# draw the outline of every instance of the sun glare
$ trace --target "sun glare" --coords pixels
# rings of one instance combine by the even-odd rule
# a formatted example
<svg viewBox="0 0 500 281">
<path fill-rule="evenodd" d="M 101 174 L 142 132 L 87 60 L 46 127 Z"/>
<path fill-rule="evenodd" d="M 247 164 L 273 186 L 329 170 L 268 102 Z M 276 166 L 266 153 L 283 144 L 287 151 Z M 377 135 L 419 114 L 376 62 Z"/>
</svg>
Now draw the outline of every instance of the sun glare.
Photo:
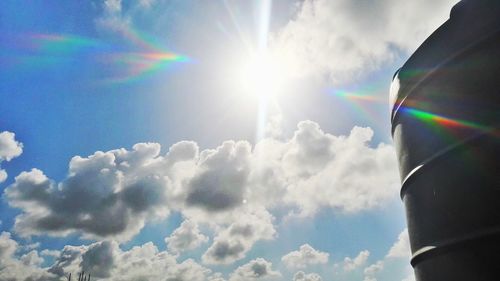
<svg viewBox="0 0 500 281">
<path fill-rule="evenodd" d="M 268 54 L 256 54 L 249 59 L 242 67 L 239 79 L 240 81 L 240 86 L 244 93 L 252 96 L 263 97 L 268 97 L 276 95 L 283 91 L 285 73 L 281 63 L 275 58 Z"/>
</svg>

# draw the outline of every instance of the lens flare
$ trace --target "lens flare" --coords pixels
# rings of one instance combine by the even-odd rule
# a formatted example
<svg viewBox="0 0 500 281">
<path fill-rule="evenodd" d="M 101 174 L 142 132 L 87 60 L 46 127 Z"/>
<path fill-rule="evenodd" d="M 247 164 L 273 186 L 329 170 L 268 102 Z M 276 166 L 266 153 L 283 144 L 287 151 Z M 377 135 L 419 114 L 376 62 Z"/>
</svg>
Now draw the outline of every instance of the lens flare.
<svg viewBox="0 0 500 281">
<path fill-rule="evenodd" d="M 284 74 L 285 72 L 278 61 L 268 54 L 264 53 L 265 54 L 256 54 L 250 58 L 241 69 L 241 71 L 239 79 L 241 88 L 249 95 L 259 97 L 270 97 L 279 94 L 283 88 L 285 81 Z"/>
<path fill-rule="evenodd" d="M 448 128 L 468 128 L 475 129 L 481 131 L 489 131 L 493 128 L 469 121 L 450 118 L 428 112 L 412 108 L 404 107 L 400 109 L 406 113 L 407 113 L 411 116 L 416 118 L 430 125 Z"/>
<path fill-rule="evenodd" d="M 337 90 L 333 92 L 334 96 L 343 98 L 349 100 L 355 101 L 378 102 L 387 102 L 387 100 L 376 96 L 365 93 L 354 92 L 350 92 L 343 90 Z"/>
<path fill-rule="evenodd" d="M 98 48 L 104 46 L 101 42 L 97 40 L 74 35 L 52 34 L 45 34 L 39 33 L 28 36 L 31 40 L 29 40 L 30 47 L 35 50 L 39 52 L 48 53 L 64 53 L 80 51 L 85 48 Z"/>
<path fill-rule="evenodd" d="M 401 107 L 402 112 L 425 123 L 426 124 L 435 131 L 439 133 L 446 138 L 450 138 L 459 137 L 460 132 L 456 129 L 465 129 L 472 130 L 479 134 L 489 134 L 500 138 L 500 131 L 498 128 L 477 123 L 466 120 L 455 119 L 436 114 L 429 112 L 417 109 L 408 107 Z"/>
<path fill-rule="evenodd" d="M 134 82 L 151 76 L 156 73 L 166 70 L 175 63 L 183 63 L 191 60 L 186 56 L 168 51 L 152 37 L 131 28 L 123 28 L 119 31 L 130 45 L 114 44 L 98 39 L 69 34 L 46 34 L 42 33 L 30 34 L 20 34 L 5 36 L 7 40 L 1 43 L 2 54 L 1 58 L 4 66 L 15 69 L 20 67 L 24 70 L 36 70 L 46 67 L 62 67 L 62 64 L 83 62 L 93 64 L 98 68 L 108 70 L 100 80 L 113 84 Z"/>
<path fill-rule="evenodd" d="M 356 115 L 370 122 L 374 122 L 372 126 L 380 126 L 386 122 L 381 115 L 376 113 L 377 109 L 388 104 L 388 99 L 380 97 L 377 93 L 383 88 L 377 81 L 376 83 L 370 84 L 358 89 L 349 90 L 343 89 L 332 89 L 328 90 L 328 94 L 345 107 L 356 113 Z"/>
</svg>

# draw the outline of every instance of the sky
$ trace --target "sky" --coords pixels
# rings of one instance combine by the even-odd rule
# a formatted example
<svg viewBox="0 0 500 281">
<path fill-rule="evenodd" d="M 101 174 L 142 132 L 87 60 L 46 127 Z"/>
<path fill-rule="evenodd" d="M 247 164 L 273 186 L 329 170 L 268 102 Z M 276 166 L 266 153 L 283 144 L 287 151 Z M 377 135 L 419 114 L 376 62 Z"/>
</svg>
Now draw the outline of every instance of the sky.
<svg viewBox="0 0 500 281">
<path fill-rule="evenodd" d="M 198 281 L 285 280 L 408 281 L 413 280 L 403 206 L 399 198 L 400 177 L 390 133 L 389 90 L 393 74 L 430 33 L 446 20 L 456 0 L 301 0 L 159 0 L 23 1 L 3 0 L 0 7 L 0 280 L 66 280 L 70 273 L 75 277 L 84 270 L 94 280 L 189 280 Z"/>
</svg>

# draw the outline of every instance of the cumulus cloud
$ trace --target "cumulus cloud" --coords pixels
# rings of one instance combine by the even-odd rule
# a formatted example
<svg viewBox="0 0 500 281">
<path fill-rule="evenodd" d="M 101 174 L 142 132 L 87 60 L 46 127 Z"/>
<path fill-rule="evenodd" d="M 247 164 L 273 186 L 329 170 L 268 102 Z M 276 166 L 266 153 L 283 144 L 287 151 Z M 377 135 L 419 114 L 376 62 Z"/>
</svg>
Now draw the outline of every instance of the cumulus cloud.
<svg viewBox="0 0 500 281">
<path fill-rule="evenodd" d="M 12 239 L 9 233 L 4 232 L 0 236 L 0 280 L 19 281 L 24 280 L 48 281 L 65 280 L 70 273 L 74 274 L 83 270 L 102 281 L 128 281 L 161 280 L 191 281 L 222 280 L 219 273 L 212 274 L 211 270 L 200 265 L 190 258 L 179 263 L 174 256 L 164 251 L 159 251 L 153 243 L 149 242 L 140 246 L 136 246 L 127 251 L 121 250 L 115 241 L 104 241 L 86 245 L 74 246 L 68 245 L 58 252 L 53 265 L 47 268 L 42 267 L 43 260 L 36 251 L 32 251 L 19 257 L 15 256 L 18 246 L 17 242 Z M 50 256 L 57 253 L 50 251 Z"/>
<path fill-rule="evenodd" d="M 312 273 L 306 274 L 306 273 L 302 271 L 298 271 L 293 277 L 293 281 L 322 281 L 322 280 L 321 276 L 316 273 Z"/>
<path fill-rule="evenodd" d="M 4 132 L 0 132 L 0 164 L 4 161 L 9 161 L 17 157 L 22 154 L 23 150 L 23 144 L 15 140 L 15 134 L 11 132 L 7 131 L 2 131 Z M 0 167 L 0 183 L 4 182 L 7 178 L 7 174 L 5 170 L 1 169 L 1 165 Z"/>
<path fill-rule="evenodd" d="M 45 249 L 40 252 L 40 255 L 44 256 L 53 257 L 59 257 L 61 253 L 59 250 L 53 250 Z"/>
<path fill-rule="evenodd" d="M 87 157 L 76 156 L 71 159 L 67 176 L 59 182 L 53 180 L 37 169 L 20 173 L 13 183 L 5 189 L 4 195 L 10 205 L 21 210 L 15 221 L 14 230 L 23 236 L 38 235 L 64 236 L 74 232 L 84 238 L 126 241 L 135 235 L 149 222 L 166 218 L 172 211 L 181 213 L 189 222 L 183 225 L 166 240 L 171 252 L 181 252 L 185 249 L 192 249 L 207 240 L 194 225 L 206 224 L 215 231 L 214 241 L 202 258 L 204 262 L 225 264 L 243 258 L 256 242 L 263 239 L 272 239 L 275 235 L 273 212 L 278 209 L 282 215 L 293 211 L 302 216 L 313 216 L 320 208 L 330 208 L 340 212 L 357 212 L 376 207 L 396 198 L 399 179 L 393 146 L 381 143 L 375 146 L 369 144 L 374 132 L 369 128 L 354 127 L 348 136 L 336 136 L 326 133 L 313 121 L 300 122 L 291 139 L 262 139 L 254 148 L 246 141 L 226 141 L 214 149 L 206 149 L 200 152 L 195 142 L 182 141 L 171 146 L 166 154 L 161 154 L 161 145 L 154 143 L 138 143 L 131 150 L 119 149 L 104 152 L 98 151 Z"/>
<path fill-rule="evenodd" d="M 356 269 L 365 264 L 370 254 L 369 250 L 364 250 L 359 253 L 355 258 L 351 258 L 347 257 L 344 259 L 343 266 L 344 271 L 352 271 Z"/>
<path fill-rule="evenodd" d="M 411 253 L 409 239 L 408 231 L 409 230 L 405 229 L 399 234 L 398 239 L 390 249 L 387 255 L 387 257 L 392 258 L 409 258 L 411 257 Z"/>
<path fill-rule="evenodd" d="M 213 243 L 202 256 L 203 262 L 209 264 L 228 264 L 245 257 L 246 254 L 258 240 L 269 240 L 274 238 L 276 231 L 273 225 L 273 216 L 263 209 L 259 212 L 242 215 L 239 219 L 234 222 L 228 227 L 219 233 L 214 239 Z"/>
<path fill-rule="evenodd" d="M 112 268 L 114 267 L 116 263 L 118 250 L 118 246 L 116 242 L 108 241 L 103 241 L 105 242 L 96 243 L 90 246 L 82 255 L 82 261 L 80 265 L 83 271 L 88 272 L 92 272 L 92 276 L 103 278 L 110 277 Z"/>
<path fill-rule="evenodd" d="M 0 280 L 18 281 L 25 280 L 40 281 L 55 280 L 57 276 L 51 273 L 47 272 L 47 270 L 40 267 L 44 259 L 38 255 L 37 251 L 33 250 L 19 257 L 15 255 L 19 248 L 19 244 L 12 238 L 10 233 L 6 232 L 2 232 L 0 235 Z"/>
<path fill-rule="evenodd" d="M 248 263 L 237 268 L 231 275 L 228 281 L 237 281 L 260 280 L 266 280 L 281 277 L 281 273 L 277 271 L 272 270 L 272 263 L 267 261 L 262 258 L 258 258 L 253 260 Z"/>
<path fill-rule="evenodd" d="M 203 243 L 208 242 L 208 237 L 201 233 L 197 224 L 190 220 L 185 220 L 169 237 L 165 238 L 165 241 L 169 250 L 174 253 L 180 253 L 187 250 L 192 250 L 198 247 Z"/>
<path fill-rule="evenodd" d="M 107 281 L 115 280 L 119 281 L 132 280 L 130 281 L 152 280 L 168 280 L 189 281 L 187 280 L 201 281 L 208 279 L 211 272 L 210 270 L 200 265 L 190 258 L 180 263 L 176 261 L 175 257 L 164 251 L 160 252 L 154 244 L 149 242 L 141 246 L 137 246 L 126 252 L 119 252 L 115 266 L 111 279 L 103 279 Z"/>
<path fill-rule="evenodd" d="M 58 276 L 64 276 L 70 273 L 79 272 L 80 270 L 80 266 L 82 262 L 82 256 L 89 247 L 85 245 L 75 246 L 70 245 L 66 245 L 59 253 L 53 265 L 49 267 L 48 272 L 52 273 Z"/>
<path fill-rule="evenodd" d="M 377 280 L 375 276 L 378 273 L 383 270 L 384 266 L 384 261 L 377 261 L 376 263 L 372 264 L 366 268 L 364 270 L 364 281 L 375 281 Z"/>
<path fill-rule="evenodd" d="M 406 2 L 394 0 L 372 1 L 328 0 L 307 0 L 302 2 L 295 18 L 273 36 L 272 47 L 279 54 L 284 56 L 284 61 L 291 62 L 290 67 L 295 75 L 324 75 L 334 82 L 345 82 L 368 71 L 380 67 L 382 63 L 390 61 L 401 52 L 410 53 L 436 28 L 447 19 L 452 6 L 458 0 L 427 0 Z"/>
<path fill-rule="evenodd" d="M 284 154 L 282 164 L 286 171 L 288 183 L 285 200 L 298 206 L 303 214 L 314 214 L 319 208 L 327 207 L 347 212 L 355 212 L 372 208 L 394 197 L 397 188 L 398 178 L 394 151 L 393 147 L 382 143 L 374 148 L 369 146 L 369 142 L 373 136 L 373 131 L 369 128 L 354 127 L 351 131 L 349 136 L 335 136 L 323 132 L 317 123 L 306 121 L 299 123 L 297 132 L 288 144 L 288 148 Z"/>
<path fill-rule="evenodd" d="M 235 207 L 241 205 L 245 196 L 250 167 L 251 145 L 247 142 L 241 142 L 227 141 L 214 150 L 206 150 L 200 155 L 200 159 L 195 176 L 191 179 L 188 185 L 187 202 L 188 206 L 197 206 L 211 212 L 224 211 Z"/>
<path fill-rule="evenodd" d="M 101 7 L 102 11 L 100 16 L 95 21 L 96 26 L 101 30 L 114 32 L 122 34 L 126 37 L 126 32 L 130 27 L 135 18 L 141 13 L 150 9 L 156 4 L 157 0 L 140 0 L 124 4 L 122 0 L 103 0 Z"/>
<path fill-rule="evenodd" d="M 312 264 L 324 264 L 328 262 L 329 254 L 327 253 L 316 250 L 308 244 L 305 244 L 300 247 L 298 251 L 293 251 L 287 254 L 281 258 L 282 262 L 289 268 L 304 268 Z"/>
<path fill-rule="evenodd" d="M 160 170 L 167 169 L 177 161 L 187 160 L 193 153 L 197 153 L 197 147 L 191 144 L 192 151 L 186 151 L 182 145 L 173 146 L 169 152 L 175 157 L 159 156 L 160 145 L 152 143 L 135 144 L 132 151 L 121 149 L 104 152 L 99 151 L 88 157 L 75 156 L 70 160 L 68 177 L 58 184 L 51 180 L 41 171 L 37 169 L 22 173 L 15 178 L 15 182 L 4 190 L 10 206 L 22 209 L 23 213 L 16 218 L 15 230 L 24 235 L 39 234 L 65 235 L 72 232 L 80 232 L 89 237 L 113 237 L 120 240 L 126 240 L 138 233 L 147 220 L 164 218 L 170 213 L 166 203 L 171 179 Z M 189 153 L 184 158 L 178 155 L 177 148 L 184 149 L 181 153 Z"/>
</svg>

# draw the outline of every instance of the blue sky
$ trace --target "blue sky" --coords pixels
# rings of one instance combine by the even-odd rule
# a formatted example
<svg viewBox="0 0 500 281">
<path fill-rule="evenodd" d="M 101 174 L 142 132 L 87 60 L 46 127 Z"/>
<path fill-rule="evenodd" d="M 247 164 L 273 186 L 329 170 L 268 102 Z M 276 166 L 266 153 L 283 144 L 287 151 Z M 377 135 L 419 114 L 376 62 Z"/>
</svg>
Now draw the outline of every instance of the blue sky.
<svg viewBox="0 0 500 281">
<path fill-rule="evenodd" d="M 399 177 L 389 129 L 389 88 L 392 75 L 424 38 L 445 21 L 455 1 L 358 1 L 340 0 L 184 1 L 151 0 L 129 1 L 4 1 L 0 5 L 0 189 L 3 195 L 0 204 L 0 280 L 62 280 L 85 269 L 96 280 L 407 280 L 412 280 L 403 209 L 398 196 Z"/>
</svg>

